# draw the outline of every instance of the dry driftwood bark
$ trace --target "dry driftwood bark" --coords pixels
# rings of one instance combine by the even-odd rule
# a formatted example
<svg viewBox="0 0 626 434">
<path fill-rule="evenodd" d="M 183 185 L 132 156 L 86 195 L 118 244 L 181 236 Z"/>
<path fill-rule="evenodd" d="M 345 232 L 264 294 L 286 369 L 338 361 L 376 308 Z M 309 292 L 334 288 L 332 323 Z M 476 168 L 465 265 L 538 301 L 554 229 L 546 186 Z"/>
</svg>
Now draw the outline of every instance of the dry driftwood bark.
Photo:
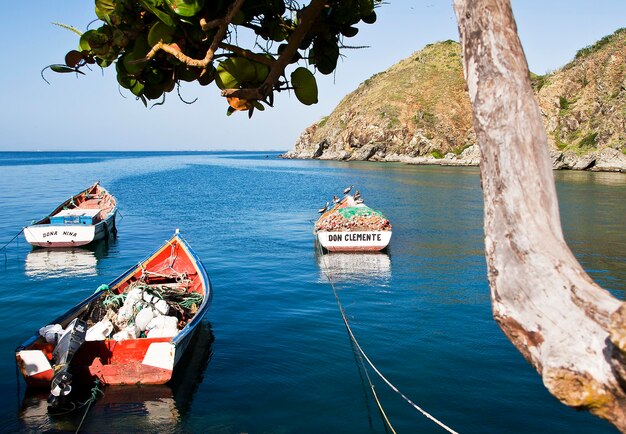
<svg viewBox="0 0 626 434">
<path fill-rule="evenodd" d="M 555 187 L 541 115 L 530 85 L 528 67 L 518 35 L 509 0 L 454 0 L 463 53 L 464 71 L 473 108 L 474 124 L 482 154 L 481 177 L 484 196 L 484 224 L 486 257 L 494 318 L 507 336 L 539 373 L 549 391 L 566 405 L 587 410 L 611 422 L 622 432 L 626 432 L 626 307 L 594 282 L 581 267 L 566 244 L 562 233 Z"/>
</svg>

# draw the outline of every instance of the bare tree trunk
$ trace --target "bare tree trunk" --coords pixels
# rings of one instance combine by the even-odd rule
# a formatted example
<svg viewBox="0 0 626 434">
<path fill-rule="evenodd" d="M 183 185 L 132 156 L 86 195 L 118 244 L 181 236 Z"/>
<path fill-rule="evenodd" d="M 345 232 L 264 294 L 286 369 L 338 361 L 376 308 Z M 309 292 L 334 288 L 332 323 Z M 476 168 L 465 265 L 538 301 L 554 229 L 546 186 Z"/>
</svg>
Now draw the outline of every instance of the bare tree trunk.
<svg viewBox="0 0 626 434">
<path fill-rule="evenodd" d="M 494 318 L 507 336 L 539 373 L 549 391 L 566 405 L 587 410 L 611 422 L 622 432 L 626 432 L 626 363 L 626 310 L 619 301 L 592 281 L 570 251 L 563 238 L 553 176 L 541 114 L 530 85 L 528 68 L 518 35 L 509 0 L 454 0 L 462 47 L 464 70 L 473 109 L 474 125 L 482 153 L 481 176 L 484 195 L 484 221 L 486 257 Z"/>
</svg>

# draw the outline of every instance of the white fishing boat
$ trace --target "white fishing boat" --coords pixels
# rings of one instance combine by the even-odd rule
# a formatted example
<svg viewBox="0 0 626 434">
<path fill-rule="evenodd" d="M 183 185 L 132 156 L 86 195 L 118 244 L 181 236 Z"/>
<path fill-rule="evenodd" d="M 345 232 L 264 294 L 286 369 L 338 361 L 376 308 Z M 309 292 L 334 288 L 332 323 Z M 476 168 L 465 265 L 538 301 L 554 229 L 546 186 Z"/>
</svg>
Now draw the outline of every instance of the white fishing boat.
<svg viewBox="0 0 626 434">
<path fill-rule="evenodd" d="M 317 240 L 324 249 L 333 252 L 374 252 L 386 249 L 390 243 L 392 232 L 392 226 L 382 213 L 365 205 L 357 192 L 354 196 L 348 194 L 328 210 L 326 206 L 319 211 L 323 213 L 315 224 L 314 231 Z"/>
<path fill-rule="evenodd" d="M 115 231 L 115 219 L 117 211 L 116 199 L 97 182 L 95 184 L 65 201 L 47 216 L 31 225 L 24 228 L 24 234 L 27 241 L 33 246 L 46 247 L 73 247 L 86 245 L 94 241 L 102 239 Z"/>
</svg>

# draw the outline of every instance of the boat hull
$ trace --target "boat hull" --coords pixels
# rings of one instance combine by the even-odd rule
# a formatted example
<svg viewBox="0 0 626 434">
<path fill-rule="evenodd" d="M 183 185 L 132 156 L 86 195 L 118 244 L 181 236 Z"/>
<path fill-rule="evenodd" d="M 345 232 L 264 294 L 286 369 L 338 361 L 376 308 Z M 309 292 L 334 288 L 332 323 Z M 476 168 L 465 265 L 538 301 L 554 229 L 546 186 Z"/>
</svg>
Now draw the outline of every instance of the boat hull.
<svg viewBox="0 0 626 434">
<path fill-rule="evenodd" d="M 374 252 L 384 250 L 389 244 L 391 239 L 392 231 L 365 231 L 361 232 L 351 231 L 336 232 L 326 231 L 318 231 L 316 235 L 318 241 L 323 248 L 332 252 Z"/>
<path fill-rule="evenodd" d="M 189 333 L 184 341 L 178 345 L 173 344 L 170 338 L 136 339 L 121 341 L 110 340 L 85 342 L 73 362 L 74 368 L 74 377 L 81 382 L 87 382 L 94 378 L 98 378 L 103 384 L 112 385 L 145 384 L 164 384 L 171 379 L 174 368 L 184 352 L 189 341 L 194 333 Z M 16 356 L 19 368 L 28 386 L 36 388 L 49 387 L 53 378 L 54 372 L 49 359 L 52 349 L 44 348 L 17 351 Z"/>
<path fill-rule="evenodd" d="M 203 299 L 194 314 L 176 335 L 171 337 L 142 337 L 119 340 L 108 338 L 83 342 L 73 358 L 71 364 L 73 379 L 89 385 L 96 377 L 104 384 L 111 385 L 146 384 L 164 384 L 171 379 L 175 367 L 183 355 L 208 309 L 212 296 L 211 284 L 202 263 L 183 239 L 176 235 L 147 259 L 132 267 L 124 274 L 109 284 L 106 290 L 119 294 L 126 291 L 130 284 L 151 270 L 155 270 L 156 279 L 163 278 L 164 264 L 177 272 L 193 277 L 188 290 L 203 295 Z M 54 345 L 45 341 L 40 335 L 36 334 L 16 349 L 16 361 L 26 383 L 30 387 L 45 387 L 49 388 L 54 375 L 53 362 Z M 106 292 L 98 291 L 49 324 L 59 324 L 65 329 L 74 318 L 85 317 L 101 300 Z"/>
<path fill-rule="evenodd" d="M 115 223 L 116 211 L 106 219 L 94 225 L 54 225 L 38 224 L 29 226 L 24 229 L 24 234 L 28 243 L 34 246 L 51 248 L 60 247 L 70 247 L 83 246 L 104 238 L 115 230 Z"/>
<path fill-rule="evenodd" d="M 55 208 L 49 215 L 24 228 L 24 232 L 27 242 L 34 246 L 47 248 L 84 246 L 106 237 L 115 231 L 115 220 L 117 212 L 116 199 L 104 188 L 98 182 L 68 199 Z"/>
</svg>

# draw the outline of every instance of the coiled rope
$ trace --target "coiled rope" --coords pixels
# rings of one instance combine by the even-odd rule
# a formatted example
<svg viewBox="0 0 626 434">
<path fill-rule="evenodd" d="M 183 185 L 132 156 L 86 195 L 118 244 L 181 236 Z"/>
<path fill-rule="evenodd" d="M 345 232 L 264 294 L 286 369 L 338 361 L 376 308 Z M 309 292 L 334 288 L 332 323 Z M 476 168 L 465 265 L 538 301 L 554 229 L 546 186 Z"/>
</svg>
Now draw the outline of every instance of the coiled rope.
<svg viewBox="0 0 626 434">
<path fill-rule="evenodd" d="M 329 266 L 326 262 L 326 257 L 320 244 L 316 242 L 317 243 L 324 268 L 324 272 L 329 282 L 332 289 L 346 328 L 350 338 L 358 350 L 359 357 L 363 357 L 380 378 L 395 392 L 400 395 L 403 399 L 424 416 L 448 432 L 454 434 L 458 434 L 458 432 L 449 427 L 416 404 L 405 395 L 382 374 L 369 358 L 359 344 L 351 329 L 333 281 Z M 365 369 L 368 380 L 378 406 L 389 428 L 395 433 L 395 432 L 383 410 L 380 402 L 375 392 L 374 387 L 367 374 L 367 369 Z"/>
</svg>

